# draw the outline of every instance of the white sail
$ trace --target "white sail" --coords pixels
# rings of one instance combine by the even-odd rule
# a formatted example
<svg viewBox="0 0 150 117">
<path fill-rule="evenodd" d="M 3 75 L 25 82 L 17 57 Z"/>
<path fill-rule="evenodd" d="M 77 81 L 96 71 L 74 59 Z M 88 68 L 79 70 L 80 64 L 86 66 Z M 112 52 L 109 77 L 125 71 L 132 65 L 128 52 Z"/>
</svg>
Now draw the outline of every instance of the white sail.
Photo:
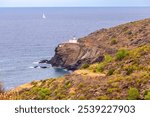
<svg viewBox="0 0 150 117">
<path fill-rule="evenodd" d="M 46 17 L 44 13 L 43 14 L 42 18 L 45 19 L 46 19 Z"/>
</svg>

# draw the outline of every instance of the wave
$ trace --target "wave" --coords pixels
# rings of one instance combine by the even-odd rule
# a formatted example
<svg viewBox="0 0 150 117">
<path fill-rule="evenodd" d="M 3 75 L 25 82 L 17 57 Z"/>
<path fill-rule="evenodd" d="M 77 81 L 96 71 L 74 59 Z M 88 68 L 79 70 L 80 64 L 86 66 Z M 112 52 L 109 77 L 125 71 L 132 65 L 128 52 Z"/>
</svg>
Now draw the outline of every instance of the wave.
<svg viewBox="0 0 150 117">
<path fill-rule="evenodd" d="M 36 66 L 33 67 L 33 66 L 28 67 L 31 69 L 42 69 L 46 68 L 44 69 L 49 68 L 49 67 Z"/>
<path fill-rule="evenodd" d="M 40 69 L 42 67 L 38 66 L 33 66 L 35 67 L 31 66 L 28 68 L 33 69 Z"/>
<path fill-rule="evenodd" d="M 28 67 L 31 69 L 34 69 L 34 67 L 32 66 Z"/>
<path fill-rule="evenodd" d="M 35 61 L 37 62 L 33 62 L 33 64 L 39 64 L 39 61 Z"/>
</svg>

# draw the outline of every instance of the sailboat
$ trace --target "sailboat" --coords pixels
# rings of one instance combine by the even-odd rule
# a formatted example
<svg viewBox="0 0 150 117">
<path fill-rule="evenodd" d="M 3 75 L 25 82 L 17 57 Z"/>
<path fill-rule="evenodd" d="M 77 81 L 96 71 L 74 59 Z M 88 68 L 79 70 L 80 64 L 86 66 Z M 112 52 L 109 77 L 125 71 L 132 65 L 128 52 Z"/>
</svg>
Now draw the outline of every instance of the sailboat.
<svg viewBox="0 0 150 117">
<path fill-rule="evenodd" d="M 43 14 L 42 18 L 45 19 L 46 19 L 46 17 L 44 13 Z"/>
</svg>

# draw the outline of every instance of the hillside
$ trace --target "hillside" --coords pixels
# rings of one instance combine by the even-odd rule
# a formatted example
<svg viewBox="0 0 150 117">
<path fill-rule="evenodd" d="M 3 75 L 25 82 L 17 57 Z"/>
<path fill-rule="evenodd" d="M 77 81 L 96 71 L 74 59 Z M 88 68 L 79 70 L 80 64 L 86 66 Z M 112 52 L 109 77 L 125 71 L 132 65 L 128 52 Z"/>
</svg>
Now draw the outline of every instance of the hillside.
<svg viewBox="0 0 150 117">
<path fill-rule="evenodd" d="M 57 47 L 55 55 L 50 62 L 54 66 L 61 66 L 68 69 L 72 69 L 76 70 L 72 73 L 58 78 L 52 78 L 44 80 L 38 81 L 34 81 L 30 83 L 20 86 L 13 90 L 7 92 L 2 96 L 0 96 L 0 99 L 46 99 L 53 100 L 51 99 L 60 100 L 69 99 L 74 100 L 78 99 L 80 100 L 91 99 L 96 100 L 94 99 L 104 100 L 111 99 L 109 100 L 116 99 L 122 100 L 125 99 L 146 99 L 150 99 L 150 19 L 146 19 L 140 21 L 132 22 L 108 29 L 104 29 L 95 32 L 83 38 L 78 40 L 78 43 L 64 43 Z"/>
<path fill-rule="evenodd" d="M 66 68 L 70 70 L 75 70 L 79 68 L 84 64 L 86 63 L 91 64 L 96 62 L 100 62 L 103 60 L 104 56 L 104 54 L 108 54 L 113 55 L 121 48 L 125 48 L 132 49 L 144 44 L 150 43 L 150 19 L 144 19 L 146 20 L 135 21 L 137 22 L 132 22 L 122 25 L 117 26 L 112 28 L 106 29 L 102 29 L 90 34 L 84 38 L 78 39 L 78 43 L 63 43 L 61 44 L 56 48 L 54 57 L 50 60 L 50 62 L 52 65 L 53 66 Z"/>
</svg>

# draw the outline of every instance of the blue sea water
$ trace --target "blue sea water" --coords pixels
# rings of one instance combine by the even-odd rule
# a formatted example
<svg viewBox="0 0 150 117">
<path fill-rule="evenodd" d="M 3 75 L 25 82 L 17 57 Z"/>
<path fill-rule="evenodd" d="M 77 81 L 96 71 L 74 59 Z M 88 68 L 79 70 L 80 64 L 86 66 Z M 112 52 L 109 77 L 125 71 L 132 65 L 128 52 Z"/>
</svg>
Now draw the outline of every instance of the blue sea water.
<svg viewBox="0 0 150 117">
<path fill-rule="evenodd" d="M 33 69 L 32 66 L 35 66 L 35 62 L 44 59 L 50 59 L 54 54 L 54 49 L 59 43 L 67 41 L 75 35 L 78 37 L 82 37 L 92 32 L 102 28 L 108 28 L 120 24 L 128 22 L 142 19 L 146 18 L 150 18 L 150 7 L 128 8 L 129 7 L 123 8 L 109 8 L 104 8 L 0 8 L 0 81 L 3 82 L 5 89 L 13 88 L 25 83 L 30 82 L 34 80 L 38 80 L 55 77 L 61 76 L 69 72 L 64 70 L 51 67 L 47 69 Z M 47 19 L 43 19 L 42 15 L 44 13 Z"/>
</svg>

